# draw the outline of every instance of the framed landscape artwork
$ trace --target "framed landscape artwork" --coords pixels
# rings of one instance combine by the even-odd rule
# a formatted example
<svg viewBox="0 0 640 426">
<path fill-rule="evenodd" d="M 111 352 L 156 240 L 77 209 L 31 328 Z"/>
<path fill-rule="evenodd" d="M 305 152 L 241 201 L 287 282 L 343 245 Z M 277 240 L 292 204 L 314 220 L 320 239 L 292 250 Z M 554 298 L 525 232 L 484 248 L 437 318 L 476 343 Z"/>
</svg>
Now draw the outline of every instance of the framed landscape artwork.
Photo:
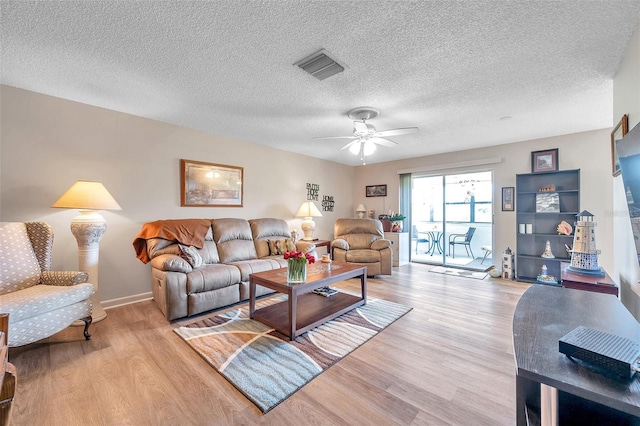
<svg viewBox="0 0 640 426">
<path fill-rule="evenodd" d="M 536 151 L 531 153 L 531 172 L 533 173 L 559 171 L 558 154 L 558 148 L 554 149 L 540 151 Z"/>
<path fill-rule="evenodd" d="M 366 186 L 366 197 L 386 197 L 387 195 L 387 185 L 385 184 L 383 185 L 376 185 Z"/>
<path fill-rule="evenodd" d="M 612 173 L 614 177 L 620 175 L 621 172 L 619 158 L 616 148 L 616 142 L 620 140 L 627 134 L 628 130 L 628 115 L 624 114 L 621 119 L 619 123 L 616 125 L 611 133 L 611 142 L 612 164 Z"/>
<path fill-rule="evenodd" d="M 243 168 L 234 166 L 180 159 L 181 185 L 181 206 L 194 207 L 243 207 Z"/>
</svg>

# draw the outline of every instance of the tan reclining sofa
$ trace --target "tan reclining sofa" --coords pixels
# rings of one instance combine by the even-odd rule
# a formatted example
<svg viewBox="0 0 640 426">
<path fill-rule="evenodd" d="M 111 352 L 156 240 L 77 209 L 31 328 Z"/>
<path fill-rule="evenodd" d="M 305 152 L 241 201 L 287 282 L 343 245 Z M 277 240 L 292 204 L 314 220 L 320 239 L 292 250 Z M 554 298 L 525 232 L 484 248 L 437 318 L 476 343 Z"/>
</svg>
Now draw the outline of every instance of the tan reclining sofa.
<svg viewBox="0 0 640 426">
<path fill-rule="evenodd" d="M 138 258 L 145 263 L 151 262 L 151 283 L 154 300 L 168 320 L 188 317 L 249 299 L 249 274 L 286 267 L 283 253 L 292 249 L 311 252 L 317 258 L 313 242 L 292 241 L 288 225 L 284 220 L 272 218 L 251 219 L 227 218 L 212 219 L 191 219 L 161 220 L 145 224 L 133 243 Z M 265 294 L 272 291 L 258 285 L 257 295 Z"/>
</svg>

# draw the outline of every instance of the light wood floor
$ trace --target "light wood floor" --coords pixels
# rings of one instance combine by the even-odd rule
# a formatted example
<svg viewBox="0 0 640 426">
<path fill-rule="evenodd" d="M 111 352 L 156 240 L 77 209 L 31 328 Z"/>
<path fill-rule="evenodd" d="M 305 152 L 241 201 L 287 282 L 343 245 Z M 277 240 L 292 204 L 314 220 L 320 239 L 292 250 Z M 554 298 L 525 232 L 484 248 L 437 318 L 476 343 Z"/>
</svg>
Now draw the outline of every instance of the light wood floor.
<svg viewBox="0 0 640 426">
<path fill-rule="evenodd" d="M 488 277 L 484 280 L 468 279 L 429 272 L 430 265 L 410 264 L 393 270 L 393 276 L 368 280 L 369 297 L 381 298 L 411 306 L 413 310 L 308 384 L 265 416 L 259 410 L 194 352 L 171 330 L 179 324 L 167 322 L 152 301 L 109 309 L 107 319 L 91 326 L 92 341 L 83 341 L 81 327 L 72 327 L 43 342 L 10 350 L 10 360 L 18 369 L 18 386 L 13 413 L 13 425 L 229 425 L 233 424 L 322 425 L 327 424 L 348 425 L 515 425 L 515 369 L 512 344 L 512 317 L 517 301 L 529 285 Z M 336 286 L 358 291 L 360 280 L 350 280 Z"/>
</svg>

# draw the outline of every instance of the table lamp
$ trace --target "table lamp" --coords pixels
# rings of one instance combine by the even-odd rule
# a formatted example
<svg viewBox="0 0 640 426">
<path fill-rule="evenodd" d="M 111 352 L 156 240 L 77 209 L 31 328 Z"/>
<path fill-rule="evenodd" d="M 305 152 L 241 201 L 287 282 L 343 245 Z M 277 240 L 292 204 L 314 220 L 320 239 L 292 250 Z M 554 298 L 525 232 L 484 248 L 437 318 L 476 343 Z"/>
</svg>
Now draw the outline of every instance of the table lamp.
<svg viewBox="0 0 640 426">
<path fill-rule="evenodd" d="M 105 219 L 96 210 L 121 210 L 121 208 L 102 183 L 96 182 L 79 180 L 60 197 L 51 207 L 57 208 L 78 209 L 81 213 L 73 219 L 70 226 L 72 233 L 77 240 L 78 250 L 79 270 L 88 273 L 90 283 L 94 284 L 95 292 L 92 298 L 93 311 L 92 316 L 94 322 L 100 321 L 106 318 L 106 313 L 99 302 L 98 293 L 98 274 L 99 242 L 107 228 Z"/>
<path fill-rule="evenodd" d="M 303 240 L 308 241 L 313 241 L 313 234 L 316 226 L 314 220 L 313 222 L 313 217 L 320 217 L 323 215 L 321 213 L 312 201 L 307 201 L 302 204 L 295 216 L 296 217 L 303 217 L 305 218 L 301 225 L 302 230 L 304 234 Z"/>
<path fill-rule="evenodd" d="M 361 219 L 364 218 L 366 212 L 366 208 L 363 204 L 359 204 L 356 209 L 357 216 Z"/>
</svg>

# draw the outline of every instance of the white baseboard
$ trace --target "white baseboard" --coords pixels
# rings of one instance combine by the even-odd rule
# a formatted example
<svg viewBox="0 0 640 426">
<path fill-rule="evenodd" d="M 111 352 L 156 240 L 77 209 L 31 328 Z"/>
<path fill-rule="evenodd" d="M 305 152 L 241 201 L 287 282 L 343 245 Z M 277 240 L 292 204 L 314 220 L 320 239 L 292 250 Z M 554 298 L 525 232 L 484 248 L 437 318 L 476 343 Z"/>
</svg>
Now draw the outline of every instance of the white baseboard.
<svg viewBox="0 0 640 426">
<path fill-rule="evenodd" d="M 152 300 L 153 296 L 152 292 L 146 292 L 148 293 L 143 293 L 135 295 L 114 299 L 103 301 L 100 302 L 104 309 L 108 309 L 116 307 L 135 303 L 148 300 Z"/>
</svg>

